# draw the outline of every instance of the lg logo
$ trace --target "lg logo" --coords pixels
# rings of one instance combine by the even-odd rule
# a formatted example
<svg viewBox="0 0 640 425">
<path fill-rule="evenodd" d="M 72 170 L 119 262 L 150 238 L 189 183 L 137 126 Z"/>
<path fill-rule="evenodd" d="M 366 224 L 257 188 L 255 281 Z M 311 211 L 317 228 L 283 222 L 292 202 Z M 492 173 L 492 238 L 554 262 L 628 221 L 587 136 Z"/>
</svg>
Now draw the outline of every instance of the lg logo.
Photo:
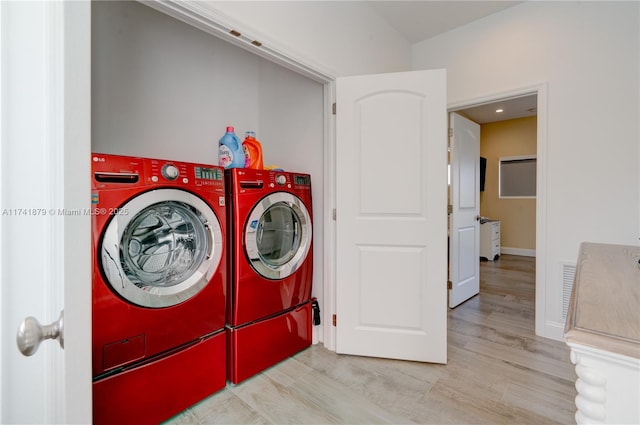
<svg viewBox="0 0 640 425">
<path fill-rule="evenodd" d="M 104 162 L 106 161 L 105 158 L 101 157 L 98 157 L 94 156 L 93 159 L 94 162 Z"/>
</svg>

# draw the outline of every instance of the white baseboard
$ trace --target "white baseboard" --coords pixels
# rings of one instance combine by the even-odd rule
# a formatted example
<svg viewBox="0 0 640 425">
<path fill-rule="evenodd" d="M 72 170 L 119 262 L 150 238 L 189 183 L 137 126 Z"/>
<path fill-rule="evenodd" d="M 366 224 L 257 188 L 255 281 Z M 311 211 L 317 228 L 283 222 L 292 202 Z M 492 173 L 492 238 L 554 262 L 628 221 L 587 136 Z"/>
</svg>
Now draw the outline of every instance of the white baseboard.
<svg viewBox="0 0 640 425">
<path fill-rule="evenodd" d="M 564 323 L 547 320 L 544 327 L 543 333 L 538 335 L 546 338 L 553 339 L 559 341 L 564 341 L 564 329 L 565 325 Z"/>
<path fill-rule="evenodd" d="M 500 250 L 501 254 L 515 255 L 519 256 L 536 257 L 536 251 L 534 250 L 529 249 L 513 248 L 505 247 L 501 247 Z"/>
</svg>

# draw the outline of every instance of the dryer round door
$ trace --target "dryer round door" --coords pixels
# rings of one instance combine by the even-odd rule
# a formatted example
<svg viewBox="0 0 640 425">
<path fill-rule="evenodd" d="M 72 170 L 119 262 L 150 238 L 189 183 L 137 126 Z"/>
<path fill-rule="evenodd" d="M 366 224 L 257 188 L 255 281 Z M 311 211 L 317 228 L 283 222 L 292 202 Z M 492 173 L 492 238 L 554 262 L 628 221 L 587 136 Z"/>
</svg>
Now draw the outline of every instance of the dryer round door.
<svg viewBox="0 0 640 425">
<path fill-rule="evenodd" d="M 266 278 L 275 280 L 286 278 L 296 271 L 305 260 L 310 250 L 312 237 L 312 224 L 309 212 L 301 199 L 292 194 L 284 192 L 277 192 L 267 196 L 258 202 L 249 215 L 244 231 L 245 251 L 249 262 L 256 272 Z"/>
<path fill-rule="evenodd" d="M 200 198 L 186 191 L 174 189 L 156 189 L 136 196 L 121 207 L 106 227 L 101 243 L 101 266 L 107 281 L 114 291 L 127 301 L 140 306 L 154 308 L 168 307 L 186 301 L 205 287 L 219 266 L 222 257 L 223 237 L 220 222 L 211 208 Z"/>
</svg>

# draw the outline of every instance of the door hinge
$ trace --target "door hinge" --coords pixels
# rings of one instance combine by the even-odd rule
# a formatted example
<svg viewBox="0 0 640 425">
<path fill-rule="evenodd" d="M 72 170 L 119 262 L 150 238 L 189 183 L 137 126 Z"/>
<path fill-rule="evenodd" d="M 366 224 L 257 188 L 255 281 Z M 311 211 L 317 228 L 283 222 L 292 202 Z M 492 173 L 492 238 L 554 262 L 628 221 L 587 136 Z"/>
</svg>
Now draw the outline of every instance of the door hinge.
<svg viewBox="0 0 640 425">
<path fill-rule="evenodd" d="M 334 327 L 337 326 L 337 316 L 338 315 L 334 314 L 332 316 L 332 323 Z"/>
<path fill-rule="evenodd" d="M 336 209 L 333 209 L 332 212 L 332 220 L 335 221 L 336 221 L 337 214 Z"/>
<path fill-rule="evenodd" d="M 447 286 L 450 291 L 452 288 L 452 281 L 448 280 L 447 282 Z"/>
<path fill-rule="evenodd" d="M 335 101 L 332 105 L 332 114 L 335 115 L 336 115 L 336 113 L 337 107 Z"/>
<path fill-rule="evenodd" d="M 448 131 L 448 137 L 451 137 L 449 138 L 453 137 L 453 128 L 449 128 Z"/>
</svg>

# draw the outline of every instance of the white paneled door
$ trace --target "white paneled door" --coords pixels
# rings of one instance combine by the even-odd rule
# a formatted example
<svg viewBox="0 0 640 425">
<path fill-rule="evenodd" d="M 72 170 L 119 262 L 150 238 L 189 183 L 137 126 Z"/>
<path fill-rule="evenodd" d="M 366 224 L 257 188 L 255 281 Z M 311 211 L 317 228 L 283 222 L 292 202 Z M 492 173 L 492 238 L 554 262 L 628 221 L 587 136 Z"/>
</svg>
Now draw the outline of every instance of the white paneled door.
<svg viewBox="0 0 640 425">
<path fill-rule="evenodd" d="M 479 267 L 479 174 L 480 126 L 456 113 L 450 113 L 450 125 L 452 130 L 450 139 L 451 183 L 451 195 L 452 213 L 450 235 L 450 272 L 451 288 L 449 292 L 449 307 L 453 308 L 470 298 L 479 293 L 480 272 Z"/>
<path fill-rule="evenodd" d="M 1 78 L 0 193 L 0 376 L 0 424 L 91 423 L 91 218 L 88 212 L 90 205 L 90 20 L 90 1 L 54 1 L 14 2 L 0 1 Z M 17 350 L 16 333 L 24 318 L 31 316 L 44 326 L 56 321 L 64 308 L 64 320 L 59 328 L 64 334 L 64 351 L 56 341 L 44 341 L 30 357 L 24 356 Z M 32 346 L 33 339 L 27 338 L 27 347 Z"/>
<path fill-rule="evenodd" d="M 336 289 L 336 349 L 338 353 L 431 362 L 446 363 L 447 329 L 447 151 L 446 70 L 432 70 L 339 78 L 336 83 L 337 114 L 336 121 L 337 240 Z"/>
</svg>

